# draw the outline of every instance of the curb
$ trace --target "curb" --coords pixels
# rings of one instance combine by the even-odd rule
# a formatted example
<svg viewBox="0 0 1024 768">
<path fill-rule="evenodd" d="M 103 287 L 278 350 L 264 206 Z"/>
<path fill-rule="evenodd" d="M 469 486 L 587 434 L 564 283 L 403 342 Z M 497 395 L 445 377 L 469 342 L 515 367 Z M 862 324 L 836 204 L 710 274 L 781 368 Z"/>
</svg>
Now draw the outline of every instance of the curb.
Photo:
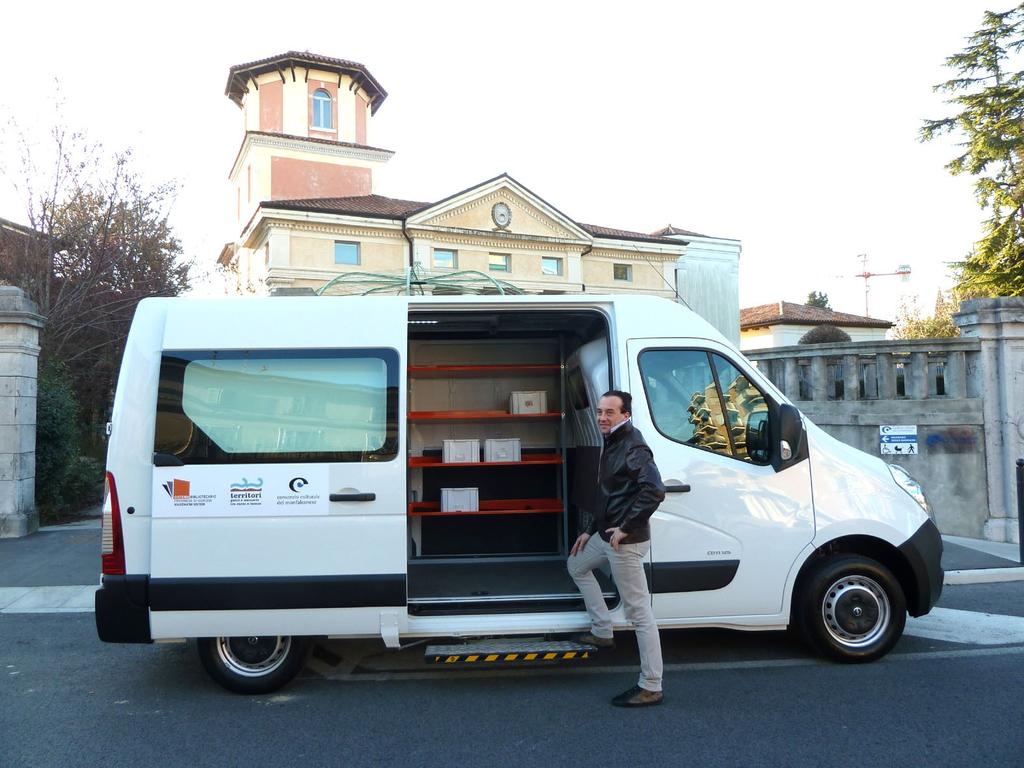
<svg viewBox="0 0 1024 768">
<path fill-rule="evenodd" d="M 1024 567 L 1008 567 L 1002 568 L 972 569 L 945 571 L 944 585 L 961 585 L 1008 582 L 1024 581 Z"/>
</svg>

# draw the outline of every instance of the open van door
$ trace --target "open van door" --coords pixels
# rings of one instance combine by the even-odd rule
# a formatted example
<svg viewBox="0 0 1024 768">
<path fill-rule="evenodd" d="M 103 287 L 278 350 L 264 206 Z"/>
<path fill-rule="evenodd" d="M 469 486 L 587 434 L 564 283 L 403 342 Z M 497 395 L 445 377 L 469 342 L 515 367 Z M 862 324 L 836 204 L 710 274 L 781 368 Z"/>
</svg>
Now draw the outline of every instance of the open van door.
<svg viewBox="0 0 1024 768">
<path fill-rule="evenodd" d="M 786 462 L 780 462 L 776 441 L 780 406 L 756 383 L 757 377 L 732 349 L 703 340 L 690 346 L 677 339 L 629 339 L 629 374 L 634 406 L 633 420 L 650 446 L 669 493 L 652 519 L 652 587 L 655 616 L 661 620 L 778 615 L 783 610 L 785 586 L 794 562 L 814 536 L 814 521 L 806 440 Z"/>
<path fill-rule="evenodd" d="M 314 299 L 269 298 L 243 334 L 228 317 L 196 334 L 197 318 L 169 313 L 160 370 L 153 475 L 149 597 L 153 638 L 254 635 L 382 634 L 384 623 L 397 640 L 397 617 L 406 614 L 405 384 L 407 304 L 398 300 L 323 297 Z M 183 341 L 203 338 L 201 350 Z"/>
</svg>

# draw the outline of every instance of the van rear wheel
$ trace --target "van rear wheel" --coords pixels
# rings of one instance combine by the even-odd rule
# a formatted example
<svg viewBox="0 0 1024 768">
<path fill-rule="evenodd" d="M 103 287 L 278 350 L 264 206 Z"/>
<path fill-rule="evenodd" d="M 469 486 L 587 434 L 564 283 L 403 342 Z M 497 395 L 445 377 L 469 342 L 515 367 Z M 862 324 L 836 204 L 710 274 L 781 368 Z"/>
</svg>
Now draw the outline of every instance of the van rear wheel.
<svg viewBox="0 0 1024 768">
<path fill-rule="evenodd" d="M 303 668 L 311 646 L 310 638 L 285 636 L 239 636 L 227 637 L 199 638 L 198 643 L 198 652 L 203 665 L 212 678 L 232 692 L 247 694 L 262 694 L 275 691 L 292 680 Z"/>
<path fill-rule="evenodd" d="M 804 582 L 797 604 L 797 619 L 802 637 L 819 654 L 844 662 L 856 663 L 876 660 L 889 652 L 902 635 L 906 619 L 906 600 L 901 586 L 888 568 L 873 559 L 857 555 L 836 555 L 823 560 L 815 566 Z"/>
</svg>

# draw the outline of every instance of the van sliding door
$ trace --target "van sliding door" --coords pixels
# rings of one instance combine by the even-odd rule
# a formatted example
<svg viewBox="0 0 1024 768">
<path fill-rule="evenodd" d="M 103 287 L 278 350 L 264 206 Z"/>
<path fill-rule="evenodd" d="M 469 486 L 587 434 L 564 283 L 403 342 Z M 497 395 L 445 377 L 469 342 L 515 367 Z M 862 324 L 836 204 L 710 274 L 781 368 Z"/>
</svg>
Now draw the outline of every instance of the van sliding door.
<svg viewBox="0 0 1024 768">
<path fill-rule="evenodd" d="M 304 342 L 300 318 L 292 318 L 295 345 L 258 346 L 258 337 L 243 349 L 226 342 L 211 349 L 165 350 L 162 361 L 154 458 L 150 596 L 152 637 L 239 635 L 379 634 L 384 611 L 406 614 L 405 513 L 405 402 L 406 310 L 393 299 L 325 299 L 316 308 L 322 320 L 324 308 L 337 307 L 331 328 L 305 335 L 320 342 L 315 348 Z"/>
</svg>

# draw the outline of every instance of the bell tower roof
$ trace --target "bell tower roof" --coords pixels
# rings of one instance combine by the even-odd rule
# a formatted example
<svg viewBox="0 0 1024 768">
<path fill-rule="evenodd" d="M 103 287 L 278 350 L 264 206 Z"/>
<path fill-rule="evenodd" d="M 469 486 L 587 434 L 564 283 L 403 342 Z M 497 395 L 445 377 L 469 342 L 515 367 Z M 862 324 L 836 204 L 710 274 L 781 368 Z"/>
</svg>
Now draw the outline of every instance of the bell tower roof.
<svg viewBox="0 0 1024 768">
<path fill-rule="evenodd" d="M 313 69 L 329 72 L 337 73 L 340 83 L 342 74 L 351 77 L 366 93 L 370 99 L 370 110 L 373 115 L 386 98 L 388 94 L 363 64 L 307 52 L 290 51 L 282 54 L 247 63 L 231 66 L 224 94 L 241 108 L 249 80 L 267 72 L 278 72 L 284 81 L 286 73 L 293 81 L 299 77 L 308 78 L 308 70 Z"/>
</svg>

